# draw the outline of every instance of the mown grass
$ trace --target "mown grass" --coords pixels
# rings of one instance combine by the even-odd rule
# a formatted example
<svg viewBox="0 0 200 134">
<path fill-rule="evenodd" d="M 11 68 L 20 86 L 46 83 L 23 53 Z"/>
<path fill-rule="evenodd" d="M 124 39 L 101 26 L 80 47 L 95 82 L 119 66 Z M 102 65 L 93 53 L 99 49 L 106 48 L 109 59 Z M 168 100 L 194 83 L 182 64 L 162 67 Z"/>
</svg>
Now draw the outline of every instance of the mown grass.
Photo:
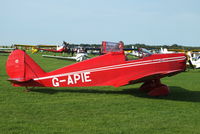
<svg viewBox="0 0 200 134">
<path fill-rule="evenodd" d="M 31 92 L 23 92 L 24 88 L 20 87 L 12 87 L 10 83 L 6 80 L 8 77 L 5 71 L 5 63 L 8 56 L 4 55 L 0 57 L 0 133 L 3 134 L 43 134 L 64 134 L 68 133 L 73 134 L 125 134 L 140 134 L 144 133 L 153 134 L 167 134 L 176 133 L 181 134 L 200 133 L 200 82 L 200 70 L 191 70 L 182 73 L 175 76 L 162 79 L 162 82 L 168 85 L 171 90 L 171 94 L 168 96 L 155 98 L 149 97 L 145 94 L 138 91 L 139 84 L 126 86 L 118 88 L 110 87 L 105 87 L 59 88 L 36 88 Z M 40 54 L 30 54 L 42 67 L 46 71 L 50 71 L 75 62 L 48 58 L 42 58 Z"/>
</svg>

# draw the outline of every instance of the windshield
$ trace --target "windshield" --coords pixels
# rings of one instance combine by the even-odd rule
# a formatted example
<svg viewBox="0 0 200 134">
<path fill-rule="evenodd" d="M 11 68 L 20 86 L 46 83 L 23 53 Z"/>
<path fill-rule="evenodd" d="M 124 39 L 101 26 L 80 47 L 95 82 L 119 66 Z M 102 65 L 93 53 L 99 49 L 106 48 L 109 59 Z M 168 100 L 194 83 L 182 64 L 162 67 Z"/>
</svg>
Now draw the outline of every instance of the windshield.
<svg viewBox="0 0 200 134">
<path fill-rule="evenodd" d="M 120 51 L 118 44 L 119 43 L 107 42 L 106 49 L 107 52 L 115 52 Z"/>
<path fill-rule="evenodd" d="M 102 44 L 102 53 L 115 52 L 122 52 L 124 47 L 124 43 L 121 41 L 118 43 L 113 42 L 109 42 L 103 41 Z"/>
</svg>

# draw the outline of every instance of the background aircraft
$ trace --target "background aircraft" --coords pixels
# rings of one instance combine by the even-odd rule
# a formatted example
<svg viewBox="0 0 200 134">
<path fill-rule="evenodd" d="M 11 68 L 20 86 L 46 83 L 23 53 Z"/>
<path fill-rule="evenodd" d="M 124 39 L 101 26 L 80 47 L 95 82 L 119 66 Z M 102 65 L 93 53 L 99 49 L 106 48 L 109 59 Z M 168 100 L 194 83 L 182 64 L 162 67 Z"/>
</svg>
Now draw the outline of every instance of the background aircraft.
<svg viewBox="0 0 200 134">
<path fill-rule="evenodd" d="M 198 69 L 196 68 L 200 68 L 200 51 L 198 50 L 192 50 L 187 52 L 188 60 L 190 62 L 186 63 L 189 65 L 192 64 L 192 67 Z"/>
<path fill-rule="evenodd" d="M 10 53 L 16 48 L 0 48 L 0 53 Z"/>
<path fill-rule="evenodd" d="M 98 52 L 99 56 L 101 54 L 105 54 L 111 51 L 113 52 L 117 50 L 117 52 L 119 47 L 121 52 L 123 49 L 124 51 L 124 44 L 121 40 L 119 43 L 109 42 L 103 41 L 102 44 L 102 46 L 98 48 L 96 48 L 84 47 L 86 48 L 78 47 L 71 48 L 67 47 L 71 50 L 69 51 L 70 53 L 75 52 L 76 54 L 76 56 L 69 57 L 63 56 L 46 55 L 42 55 L 43 57 L 54 58 L 60 59 L 73 60 L 80 62 L 81 61 L 88 59 L 87 51 L 90 50 L 96 50 L 100 52 Z M 127 50 L 129 50 L 128 48 Z"/>
<path fill-rule="evenodd" d="M 87 53 L 77 53 L 76 56 L 70 57 L 60 56 L 46 55 L 42 55 L 43 57 L 52 58 L 63 59 L 70 60 L 74 60 L 78 62 L 88 59 L 88 57 Z"/>
<path fill-rule="evenodd" d="M 69 46 L 68 48 L 69 44 L 70 43 L 68 43 L 64 41 L 63 40 L 63 44 L 60 46 L 56 46 L 56 50 L 54 46 L 48 45 L 36 45 L 38 46 L 34 49 L 38 49 L 39 52 L 39 50 L 52 52 L 59 53 L 65 52 L 69 51 Z M 44 47 L 49 47 L 52 49 L 44 49 Z"/>
</svg>

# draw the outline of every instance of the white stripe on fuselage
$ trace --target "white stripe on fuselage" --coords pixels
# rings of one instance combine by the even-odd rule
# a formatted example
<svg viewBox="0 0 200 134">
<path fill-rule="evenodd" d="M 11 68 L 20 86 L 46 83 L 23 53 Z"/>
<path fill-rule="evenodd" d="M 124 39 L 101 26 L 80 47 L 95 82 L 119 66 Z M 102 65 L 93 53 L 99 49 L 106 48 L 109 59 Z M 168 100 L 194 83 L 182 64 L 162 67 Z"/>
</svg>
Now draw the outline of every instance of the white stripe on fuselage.
<svg viewBox="0 0 200 134">
<path fill-rule="evenodd" d="M 49 76 L 36 78 L 32 79 L 35 80 L 42 80 L 56 77 L 60 77 L 70 75 L 82 73 L 87 72 L 95 72 L 109 70 L 117 69 L 122 68 L 126 68 L 136 66 L 138 66 L 152 64 L 167 62 L 169 62 L 183 60 L 187 57 L 184 56 L 180 56 L 178 57 L 174 57 L 168 58 L 158 59 L 143 61 L 138 62 L 134 62 L 123 64 L 109 66 L 96 68 L 90 69 L 79 71 L 66 73 Z"/>
</svg>

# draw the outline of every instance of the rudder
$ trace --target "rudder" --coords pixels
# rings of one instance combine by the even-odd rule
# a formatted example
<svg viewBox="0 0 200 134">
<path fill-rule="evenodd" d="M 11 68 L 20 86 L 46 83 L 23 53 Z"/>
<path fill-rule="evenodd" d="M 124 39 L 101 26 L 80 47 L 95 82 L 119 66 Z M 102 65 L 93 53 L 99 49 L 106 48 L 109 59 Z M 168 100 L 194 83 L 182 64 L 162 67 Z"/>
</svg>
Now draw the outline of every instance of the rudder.
<svg viewBox="0 0 200 134">
<path fill-rule="evenodd" d="M 23 82 L 28 81 L 36 77 L 38 77 L 44 74 L 45 73 L 39 65 L 28 55 L 23 51 L 21 50 L 14 50 L 9 56 L 7 61 L 6 64 L 6 69 L 7 73 L 10 78 L 8 79 L 11 81 L 19 82 Z"/>
</svg>

